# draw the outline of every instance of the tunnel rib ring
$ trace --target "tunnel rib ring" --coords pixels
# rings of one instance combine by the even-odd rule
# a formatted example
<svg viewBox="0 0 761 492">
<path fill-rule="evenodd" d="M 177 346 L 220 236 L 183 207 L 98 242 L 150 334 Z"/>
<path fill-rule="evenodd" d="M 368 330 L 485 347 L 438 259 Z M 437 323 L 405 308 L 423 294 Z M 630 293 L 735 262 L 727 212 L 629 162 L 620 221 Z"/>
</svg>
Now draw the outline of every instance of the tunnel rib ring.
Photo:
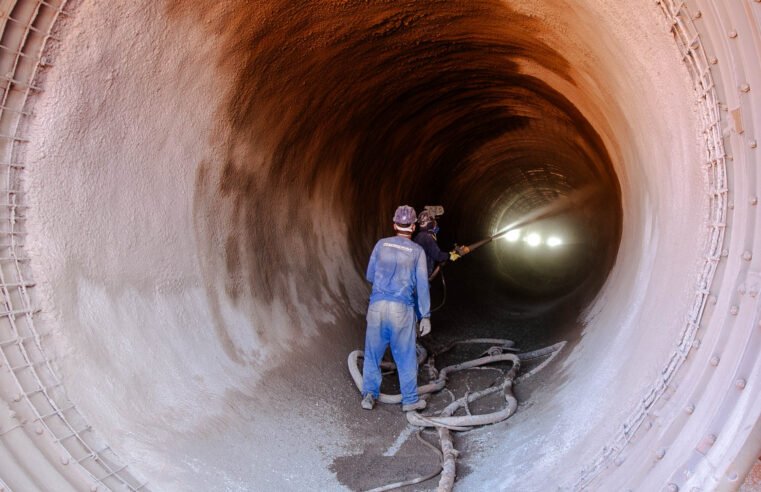
<svg viewBox="0 0 761 492">
<path fill-rule="evenodd" d="M 452 489 L 455 478 L 455 463 L 458 453 L 454 446 L 450 431 L 467 431 L 474 427 L 492 424 L 503 421 L 513 415 L 517 409 L 518 404 L 512 389 L 523 358 L 527 360 L 550 356 L 541 365 L 524 375 L 523 379 L 535 373 L 547 364 L 564 347 L 565 341 L 545 348 L 523 354 L 505 353 L 515 351 L 513 342 L 509 340 L 495 339 L 471 339 L 452 342 L 435 353 L 439 355 L 461 344 L 491 344 L 492 346 L 475 359 L 446 367 L 438 372 L 434 366 L 434 352 L 429 356 L 426 363 L 431 381 L 427 384 L 419 387 L 418 394 L 423 395 L 441 391 L 445 389 L 448 376 L 455 372 L 479 368 L 488 364 L 500 362 L 511 362 L 510 370 L 502 372 L 502 382 L 480 390 L 466 393 L 463 397 L 455 399 L 442 410 L 433 415 L 423 415 L 417 412 L 406 412 L 406 418 L 410 424 L 423 428 L 432 427 L 437 429 L 441 450 L 437 450 L 418 434 L 418 439 L 436 452 L 440 459 L 440 466 L 435 472 L 424 476 L 375 488 L 367 492 L 378 492 L 390 490 L 422 482 L 430 479 L 441 473 L 441 477 L 437 488 L 438 492 L 446 492 Z M 472 415 L 468 404 L 495 393 L 502 393 L 506 404 L 504 408 L 490 413 Z M 363 356 L 363 352 L 358 349 L 349 354 L 348 365 L 350 373 L 357 387 L 361 392 L 363 380 L 359 367 L 359 361 Z M 381 403 L 396 404 L 401 402 L 401 394 L 392 395 L 381 393 L 378 399 Z M 425 361 L 428 352 L 418 344 L 418 363 Z M 455 416 L 458 410 L 464 410 L 467 415 Z M 386 369 L 394 367 L 389 362 L 382 366 Z"/>
</svg>

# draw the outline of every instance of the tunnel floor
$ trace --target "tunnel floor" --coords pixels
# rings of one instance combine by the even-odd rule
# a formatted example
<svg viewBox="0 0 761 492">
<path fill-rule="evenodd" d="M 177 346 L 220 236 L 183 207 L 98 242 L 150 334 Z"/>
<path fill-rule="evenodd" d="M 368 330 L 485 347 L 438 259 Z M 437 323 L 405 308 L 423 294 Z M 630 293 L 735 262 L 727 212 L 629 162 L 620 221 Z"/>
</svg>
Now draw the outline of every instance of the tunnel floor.
<svg viewBox="0 0 761 492">
<path fill-rule="evenodd" d="M 514 393 L 518 400 L 518 409 L 515 415 L 505 421 L 454 434 L 454 444 L 459 453 L 457 460 L 457 480 L 464 478 L 475 468 L 482 466 L 479 461 L 482 454 L 497 447 L 498 443 L 511 440 L 511 430 L 518 425 L 532 425 L 523 420 L 533 407 L 532 394 L 543 387 L 579 336 L 582 327 L 572 315 L 574 308 L 558 309 L 557 303 L 529 305 L 497 296 L 481 296 L 471 291 L 465 300 L 451 299 L 432 316 L 433 332 L 421 341 L 431 351 L 457 340 L 477 338 L 499 338 L 513 340 L 519 352 L 534 350 L 562 341 L 569 342 L 548 365 L 532 376 L 516 384 Z M 416 438 L 417 429 L 408 424 L 399 406 L 378 403 L 372 411 L 361 410 L 359 394 L 348 377 L 342 383 L 354 390 L 344 398 L 346 417 L 358 423 L 354 438 L 363 445 L 361 452 L 337 456 L 330 467 L 341 484 L 352 490 L 366 490 L 399 481 L 412 479 L 432 472 L 437 468 L 438 457 Z M 454 399 L 493 385 L 502 373 L 494 367 L 505 369 L 509 364 L 496 364 L 451 375 L 446 388 L 428 398 L 428 408 L 421 413 L 428 414 L 441 410 Z M 436 358 L 436 368 L 478 358 L 489 345 L 460 346 Z M 504 397 L 494 395 L 470 405 L 473 415 L 492 412 L 504 407 Z M 436 490 L 439 479 L 439 475 L 426 481 L 400 490 Z M 398 393 L 396 374 L 384 376 L 382 393 Z M 438 448 L 439 442 L 435 429 L 422 432 L 422 438 Z M 434 307 L 442 301 L 441 283 L 432 286 L 432 303 Z M 449 281 L 447 296 L 462 296 L 462 289 Z M 542 360 L 522 366 L 519 377 L 537 366 Z M 428 380 L 422 366 L 418 377 L 421 383 Z"/>
</svg>

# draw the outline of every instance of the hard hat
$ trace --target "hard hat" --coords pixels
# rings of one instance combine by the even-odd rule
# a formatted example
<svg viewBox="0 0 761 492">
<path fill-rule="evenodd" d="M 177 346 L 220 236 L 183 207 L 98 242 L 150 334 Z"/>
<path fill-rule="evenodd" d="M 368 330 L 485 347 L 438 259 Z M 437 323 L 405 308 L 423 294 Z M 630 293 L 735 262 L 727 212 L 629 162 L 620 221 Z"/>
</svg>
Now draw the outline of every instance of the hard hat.
<svg viewBox="0 0 761 492">
<path fill-rule="evenodd" d="M 420 213 L 418 217 L 418 221 L 419 225 L 422 230 L 426 230 L 435 226 L 436 224 L 435 216 L 426 209 Z"/>
<path fill-rule="evenodd" d="M 402 205 L 397 208 L 394 214 L 393 221 L 395 224 L 407 226 L 412 224 L 416 222 L 417 218 L 416 212 L 413 207 L 406 205 Z"/>
</svg>

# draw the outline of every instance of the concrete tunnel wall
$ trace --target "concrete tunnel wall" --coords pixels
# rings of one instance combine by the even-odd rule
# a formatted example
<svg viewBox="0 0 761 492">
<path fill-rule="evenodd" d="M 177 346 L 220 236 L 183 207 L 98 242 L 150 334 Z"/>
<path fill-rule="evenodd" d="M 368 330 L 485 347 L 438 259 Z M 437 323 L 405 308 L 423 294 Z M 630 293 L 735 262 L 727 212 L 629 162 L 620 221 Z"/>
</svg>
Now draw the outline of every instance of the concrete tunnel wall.
<svg viewBox="0 0 761 492">
<path fill-rule="evenodd" d="M 362 277 L 363 261 L 398 201 L 442 198 L 424 194 L 433 164 L 455 166 L 438 147 L 436 120 L 416 122 L 419 155 L 396 133 L 378 131 L 401 123 L 351 112 L 398 94 L 383 68 L 402 81 L 441 67 L 435 53 L 404 58 L 417 39 L 444 38 L 497 51 L 500 58 L 479 58 L 477 50 L 447 62 L 483 63 L 513 91 L 490 93 L 522 121 L 498 120 L 513 138 L 478 140 L 484 131 L 472 114 L 497 124 L 472 85 L 456 101 L 425 100 L 469 129 L 467 168 L 446 167 L 448 178 L 434 184 L 462 207 L 478 208 L 484 218 L 456 229 L 462 234 L 489 231 L 500 211 L 499 183 L 514 187 L 514 177 L 487 156 L 514 151 L 514 139 L 534 143 L 519 151 L 567 162 L 561 172 L 573 188 L 592 179 L 620 187 L 621 243 L 602 250 L 618 255 L 600 291 L 583 312 L 584 334 L 556 364 L 526 411 L 519 411 L 495 445 L 481 451 L 480 465 L 458 483 L 463 490 L 570 488 L 656 490 L 671 486 L 708 490 L 737 488 L 759 454 L 758 278 L 755 254 L 758 150 L 759 2 L 617 3 L 589 0 L 572 2 L 469 2 L 447 6 L 425 2 L 370 6 L 226 2 L 4 2 L 2 142 L 7 200 L 3 207 L 2 279 L 5 304 L 1 333 L 0 485 L 11 490 L 189 490 L 298 489 L 306 481 L 317 490 L 341 488 L 329 467 L 332 457 L 360 449 L 347 406 L 359 403 L 342 366 L 347 352 L 361 346 L 367 288 Z M 335 47 L 365 28 L 365 42 L 344 65 Z M 352 86 L 377 89 L 352 94 Z"/>
</svg>

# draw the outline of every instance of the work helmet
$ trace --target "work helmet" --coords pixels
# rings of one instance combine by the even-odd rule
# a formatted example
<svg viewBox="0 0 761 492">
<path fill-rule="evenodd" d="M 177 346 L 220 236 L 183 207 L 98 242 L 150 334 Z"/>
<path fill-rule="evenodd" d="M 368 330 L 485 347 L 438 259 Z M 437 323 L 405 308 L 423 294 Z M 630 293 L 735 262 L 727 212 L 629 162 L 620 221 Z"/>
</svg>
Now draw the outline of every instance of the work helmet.
<svg viewBox="0 0 761 492">
<path fill-rule="evenodd" d="M 418 222 L 420 229 L 425 230 L 433 229 L 437 224 L 436 220 L 434 215 L 429 212 L 428 210 L 424 210 L 419 214 L 418 218 Z"/>
<path fill-rule="evenodd" d="M 413 224 L 417 221 L 417 216 L 415 211 L 413 207 L 406 205 L 402 205 L 397 208 L 394 214 L 393 221 L 395 224 L 403 226 L 409 226 Z"/>
</svg>

